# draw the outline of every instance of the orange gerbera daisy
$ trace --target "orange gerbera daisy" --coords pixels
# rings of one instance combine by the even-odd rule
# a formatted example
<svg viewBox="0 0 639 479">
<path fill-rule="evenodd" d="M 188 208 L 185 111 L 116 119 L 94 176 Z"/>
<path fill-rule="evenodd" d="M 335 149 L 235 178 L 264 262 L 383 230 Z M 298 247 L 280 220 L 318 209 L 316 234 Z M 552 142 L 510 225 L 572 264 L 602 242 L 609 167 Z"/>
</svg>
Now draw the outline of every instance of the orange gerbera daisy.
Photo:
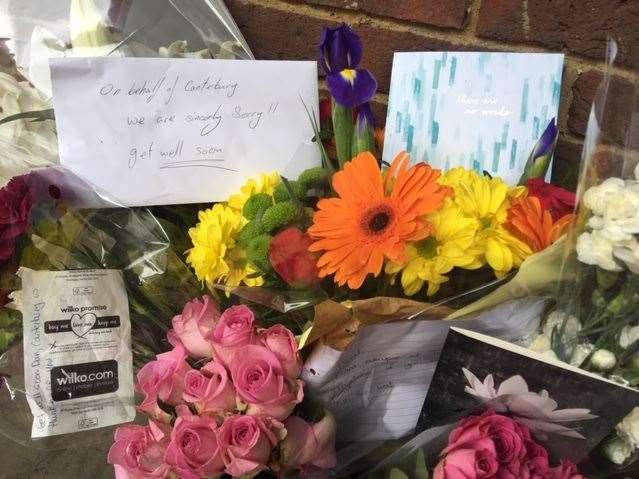
<svg viewBox="0 0 639 479">
<path fill-rule="evenodd" d="M 359 288 L 368 274 L 380 275 L 385 258 L 400 263 L 406 261 L 405 252 L 406 242 L 424 239 L 431 234 L 432 227 L 423 216 L 439 209 L 446 197 L 452 195 L 452 190 L 436 182 L 441 173 L 423 162 L 409 168 L 410 158 L 407 153 L 400 153 L 383 176 L 375 157 L 369 151 L 358 155 L 333 176 L 333 187 L 339 197 L 320 200 L 309 233 L 315 241 L 309 248 L 314 252 L 323 252 L 318 261 L 320 278 L 334 273 L 334 281 L 340 285 L 346 284 L 353 289 Z"/>
<path fill-rule="evenodd" d="M 508 212 L 508 218 L 506 224 L 507 229 L 530 247 L 533 251 L 537 252 L 542 250 L 549 246 L 565 233 L 575 218 L 575 214 L 566 214 L 555 222 L 552 218 L 550 210 L 543 210 L 539 198 L 532 196 L 514 200 Z"/>
</svg>

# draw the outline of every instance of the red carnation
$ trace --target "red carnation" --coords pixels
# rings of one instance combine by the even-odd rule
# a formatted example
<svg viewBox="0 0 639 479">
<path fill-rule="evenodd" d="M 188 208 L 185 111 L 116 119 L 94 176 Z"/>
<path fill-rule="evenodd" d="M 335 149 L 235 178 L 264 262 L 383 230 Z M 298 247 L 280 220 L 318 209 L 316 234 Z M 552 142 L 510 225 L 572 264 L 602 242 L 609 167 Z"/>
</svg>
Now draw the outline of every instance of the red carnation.
<svg viewBox="0 0 639 479">
<path fill-rule="evenodd" d="M 29 228 L 30 215 L 33 204 L 32 196 L 24 176 L 12 178 L 7 185 L 0 190 L 0 261 L 7 260 L 13 255 L 17 238 L 26 232 Z"/>
<path fill-rule="evenodd" d="M 552 217 L 555 222 L 564 216 L 573 212 L 575 208 L 576 200 L 576 194 L 572 192 L 546 182 L 540 178 L 535 178 L 528 180 L 527 185 L 529 196 L 533 196 L 539 199 L 544 210 L 550 210 Z"/>
<path fill-rule="evenodd" d="M 274 236 L 270 244 L 269 259 L 273 267 L 283 280 L 288 284 L 296 288 L 303 288 L 316 284 L 319 280 L 315 257 L 307 250 L 312 242 L 310 236 L 296 227 L 289 227 Z"/>
</svg>

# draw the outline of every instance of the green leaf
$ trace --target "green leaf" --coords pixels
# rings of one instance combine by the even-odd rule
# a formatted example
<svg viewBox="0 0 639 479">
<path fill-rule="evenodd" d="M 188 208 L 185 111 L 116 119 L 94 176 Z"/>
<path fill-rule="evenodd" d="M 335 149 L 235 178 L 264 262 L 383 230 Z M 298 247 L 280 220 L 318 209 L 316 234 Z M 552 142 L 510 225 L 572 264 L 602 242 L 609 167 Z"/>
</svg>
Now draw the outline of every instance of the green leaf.
<svg viewBox="0 0 639 479">
<path fill-rule="evenodd" d="M 354 127 L 353 122 L 353 114 L 352 109 L 342 106 L 332 99 L 332 117 L 336 148 L 338 160 L 341 167 L 352 158 L 351 154 L 352 152 L 351 143 L 352 143 Z"/>
<path fill-rule="evenodd" d="M 409 476 L 401 470 L 397 468 L 392 468 L 389 473 L 388 478 L 389 479 L 409 479 Z"/>
<path fill-rule="evenodd" d="M 414 471 L 416 479 L 429 479 L 429 473 L 426 464 L 424 453 L 422 449 L 418 449 L 415 460 L 415 467 Z"/>
<path fill-rule="evenodd" d="M 316 117 L 313 108 L 309 109 L 300 94 L 300 99 L 306 111 L 312 127 L 314 134 L 314 138 L 320 138 L 320 127 Z M 329 170 L 330 178 L 334 174 L 335 170 L 334 166 L 331 161 L 321 141 L 317 141 L 318 148 L 319 148 L 323 166 Z"/>
<path fill-rule="evenodd" d="M 8 116 L 0 120 L 0 125 L 6 123 L 23 119 L 30 119 L 35 122 L 49 120 L 55 120 L 54 109 L 46 109 L 44 110 L 39 110 L 35 111 L 23 112 Z"/>
</svg>

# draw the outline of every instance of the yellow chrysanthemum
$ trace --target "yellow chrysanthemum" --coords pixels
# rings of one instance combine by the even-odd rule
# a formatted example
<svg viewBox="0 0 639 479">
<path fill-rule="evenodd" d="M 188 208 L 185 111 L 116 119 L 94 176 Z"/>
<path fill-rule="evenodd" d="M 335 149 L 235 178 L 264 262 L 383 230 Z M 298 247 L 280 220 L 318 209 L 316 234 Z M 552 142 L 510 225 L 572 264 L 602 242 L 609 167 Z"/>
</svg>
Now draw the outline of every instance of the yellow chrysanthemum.
<svg viewBox="0 0 639 479">
<path fill-rule="evenodd" d="M 482 250 L 475 244 L 475 236 L 480 226 L 479 221 L 472 217 L 465 216 L 458 205 L 448 199 L 444 207 L 440 210 L 427 216 L 433 227 L 433 235 L 426 239 L 413 244 L 408 249 L 409 261 L 404 265 L 389 262 L 386 267 L 386 274 L 395 274 L 401 272 L 401 283 L 406 295 L 412 296 L 421 290 L 426 281 L 428 284 L 427 294 L 431 296 L 439 290 L 441 284 L 449 280 L 445 275 L 455 267 L 459 267 L 467 269 L 476 269 L 482 266 Z"/>
<path fill-rule="evenodd" d="M 189 229 L 189 233 L 193 246 L 188 252 L 187 261 L 194 269 L 197 277 L 208 284 L 223 283 L 229 288 L 233 288 L 243 284 L 250 286 L 259 286 L 263 284 L 263 279 L 255 268 L 247 262 L 244 249 L 235 243 L 239 232 L 247 222 L 241 213 L 223 204 L 216 204 L 212 208 L 198 212 L 199 223 L 194 227 Z"/>
<path fill-rule="evenodd" d="M 233 210 L 241 212 L 246 202 L 250 196 L 260 193 L 264 193 L 272 195 L 275 189 L 281 181 L 280 173 L 274 172 L 262 173 L 259 177 L 250 179 L 240 188 L 240 192 L 230 196 L 227 203 Z"/>
<path fill-rule="evenodd" d="M 453 202 L 458 205 L 463 213 L 478 220 L 481 228 L 476 237 L 476 244 L 483 252 L 486 261 L 493 269 L 499 278 L 520 265 L 524 259 L 532 253 L 529 247 L 506 230 L 504 225 L 508 217 L 508 211 L 512 199 L 526 197 L 527 191 L 525 187 L 509 187 L 501 178 L 491 178 L 479 175 L 474 171 L 459 167 L 448 171 L 442 178 L 441 183 L 452 187 L 455 193 Z"/>
</svg>

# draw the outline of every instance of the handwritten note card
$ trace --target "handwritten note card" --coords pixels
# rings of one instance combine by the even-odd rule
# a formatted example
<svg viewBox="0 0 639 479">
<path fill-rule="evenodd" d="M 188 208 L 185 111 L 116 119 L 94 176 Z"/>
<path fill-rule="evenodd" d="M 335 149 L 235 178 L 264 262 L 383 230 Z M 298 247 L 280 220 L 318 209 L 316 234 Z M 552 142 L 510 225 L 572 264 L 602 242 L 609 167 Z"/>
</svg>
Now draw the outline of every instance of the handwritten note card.
<svg viewBox="0 0 639 479">
<path fill-rule="evenodd" d="M 315 348 L 303 368 L 302 377 L 310 393 L 321 399 L 340 425 L 337 438 L 342 441 L 374 441 L 400 438 L 412 432 L 416 425 L 449 328 L 454 325 L 477 331 L 512 342 L 522 342 L 535 334 L 546 300 L 538 297 L 529 297 L 504 303 L 490 310 L 460 320 L 448 321 L 407 321 L 373 325 L 361 329 L 353 342 L 343 353 L 321 344 Z"/>
<path fill-rule="evenodd" d="M 313 132 L 303 104 L 318 111 L 317 68 L 315 62 L 253 61 L 141 58 L 72 58 L 51 60 L 54 102 L 59 139 L 61 163 L 105 192 L 112 199 L 129 206 L 223 201 L 249 178 L 265 171 L 278 171 L 285 176 L 294 177 L 306 168 L 318 165 L 320 160 L 317 148 L 312 142 Z"/>
</svg>

